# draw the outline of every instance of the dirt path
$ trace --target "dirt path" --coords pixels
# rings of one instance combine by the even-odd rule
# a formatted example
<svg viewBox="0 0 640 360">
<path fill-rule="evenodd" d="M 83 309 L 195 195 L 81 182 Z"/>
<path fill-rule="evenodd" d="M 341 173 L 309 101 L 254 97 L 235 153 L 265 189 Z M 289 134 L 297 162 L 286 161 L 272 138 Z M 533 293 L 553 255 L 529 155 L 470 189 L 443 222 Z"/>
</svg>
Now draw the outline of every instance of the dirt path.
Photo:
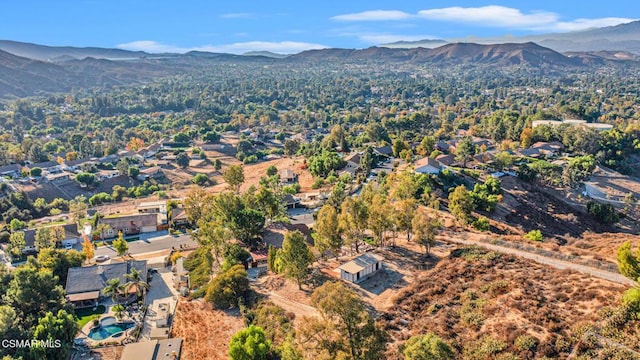
<svg viewBox="0 0 640 360">
<path fill-rule="evenodd" d="M 496 245 L 478 241 L 464 239 L 448 236 L 444 237 L 439 237 L 442 241 L 465 245 L 476 245 L 490 250 L 513 255 L 532 260 L 538 263 L 554 267 L 561 270 L 568 269 L 616 283 L 630 286 L 634 284 L 632 280 L 625 277 L 621 274 L 602 270 L 595 268 L 543 256 L 524 251 Z"/>
<path fill-rule="evenodd" d="M 302 317 L 320 317 L 319 312 L 314 307 L 307 305 L 301 303 L 287 298 L 273 291 L 266 292 L 259 292 L 266 296 L 276 305 L 284 309 L 285 311 L 294 313 L 296 315 L 296 319 L 302 319 Z"/>
</svg>

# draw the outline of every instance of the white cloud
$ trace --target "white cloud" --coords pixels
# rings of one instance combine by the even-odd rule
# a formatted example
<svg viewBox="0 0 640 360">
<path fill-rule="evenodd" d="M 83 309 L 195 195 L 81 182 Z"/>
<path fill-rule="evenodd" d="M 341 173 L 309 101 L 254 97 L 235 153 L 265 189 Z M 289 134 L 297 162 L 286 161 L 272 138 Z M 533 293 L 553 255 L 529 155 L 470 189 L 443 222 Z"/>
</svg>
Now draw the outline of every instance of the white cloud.
<svg viewBox="0 0 640 360">
<path fill-rule="evenodd" d="M 306 50 L 327 48 L 328 46 L 312 43 L 288 41 L 275 42 L 259 41 L 252 41 L 218 45 L 206 45 L 195 47 L 187 48 L 160 43 L 155 41 L 143 40 L 117 45 L 117 48 L 134 51 L 143 51 L 151 53 L 161 53 L 165 52 L 174 53 L 185 53 L 191 51 L 200 51 L 220 53 L 225 53 L 242 54 L 251 51 L 267 51 L 285 54 L 297 53 Z"/>
<path fill-rule="evenodd" d="M 592 28 L 612 26 L 630 22 L 636 19 L 609 17 L 608 18 L 590 19 L 577 19 L 573 21 L 567 22 L 559 22 L 555 24 L 555 29 L 550 29 L 553 30 L 562 32 L 577 31 Z"/>
<path fill-rule="evenodd" d="M 437 39 L 437 37 L 430 35 L 410 35 L 388 34 L 364 34 L 362 35 L 358 35 L 358 37 L 361 41 L 372 44 L 384 44 L 396 42 L 401 41 L 416 41 L 428 39 Z"/>
<path fill-rule="evenodd" d="M 254 16 L 253 14 L 249 13 L 225 13 L 227 14 L 222 14 L 218 17 L 225 19 L 234 19 L 245 18 L 243 19 L 253 18 Z"/>
<path fill-rule="evenodd" d="M 556 22 L 558 19 L 558 15 L 553 13 L 540 11 L 529 14 L 524 14 L 518 9 L 492 5 L 481 7 L 472 8 L 454 7 L 425 10 L 418 11 L 418 15 L 422 18 L 434 20 L 468 23 L 474 23 L 487 26 L 496 27 L 505 27 L 526 28 Z"/>
<path fill-rule="evenodd" d="M 414 14 L 398 10 L 376 10 L 350 14 L 338 15 L 331 18 L 333 20 L 358 22 L 356 21 L 393 21 L 422 19 L 470 24 L 486 27 L 497 27 L 518 30 L 545 31 L 553 31 L 564 32 L 584 30 L 589 28 L 611 26 L 633 21 L 636 19 L 612 17 L 589 19 L 578 19 L 567 21 L 562 20 L 559 14 L 547 11 L 532 11 L 528 13 L 524 13 L 519 9 L 496 5 L 490 5 L 479 7 L 452 7 L 421 10 Z"/>
<path fill-rule="evenodd" d="M 329 19 L 340 21 L 379 21 L 398 20 L 402 20 L 411 18 L 416 16 L 402 11 L 394 10 L 373 10 L 371 11 L 366 11 L 358 13 L 347 14 L 335 16 Z"/>
</svg>

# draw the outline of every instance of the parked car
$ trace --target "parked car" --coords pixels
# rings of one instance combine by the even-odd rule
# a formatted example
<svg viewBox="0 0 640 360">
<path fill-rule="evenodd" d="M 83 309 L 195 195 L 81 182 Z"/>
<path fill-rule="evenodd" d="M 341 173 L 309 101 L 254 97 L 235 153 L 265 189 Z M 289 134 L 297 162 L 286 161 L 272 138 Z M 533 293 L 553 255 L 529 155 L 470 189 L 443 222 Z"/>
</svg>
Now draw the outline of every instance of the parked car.
<svg viewBox="0 0 640 360">
<path fill-rule="evenodd" d="M 67 250 L 69 250 L 73 249 L 73 245 L 71 244 L 66 244 L 64 248 Z"/>
<path fill-rule="evenodd" d="M 103 262 L 108 260 L 111 258 L 107 255 L 99 255 L 94 258 L 96 262 Z"/>
</svg>

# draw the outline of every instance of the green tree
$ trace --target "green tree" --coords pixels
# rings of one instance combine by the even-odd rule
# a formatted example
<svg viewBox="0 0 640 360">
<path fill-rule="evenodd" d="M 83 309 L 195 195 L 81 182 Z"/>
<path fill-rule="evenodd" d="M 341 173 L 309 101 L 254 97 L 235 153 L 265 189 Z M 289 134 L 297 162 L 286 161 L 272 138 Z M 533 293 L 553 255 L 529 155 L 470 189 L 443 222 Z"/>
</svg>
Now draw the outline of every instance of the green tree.
<svg viewBox="0 0 640 360">
<path fill-rule="evenodd" d="M 244 169 L 242 165 L 230 165 L 227 169 L 223 174 L 223 179 L 234 192 L 238 193 L 241 185 L 243 184 L 245 180 Z"/>
<path fill-rule="evenodd" d="M 460 141 L 456 147 L 456 160 L 462 162 L 463 167 L 466 167 L 467 162 L 472 159 L 476 152 L 476 147 L 471 137 L 467 136 Z"/>
<path fill-rule="evenodd" d="M 120 175 L 128 174 L 129 168 L 129 160 L 128 162 L 127 158 L 122 158 L 116 165 L 116 169 L 117 169 Z"/>
<path fill-rule="evenodd" d="M 393 225 L 392 218 L 393 210 L 385 196 L 376 193 L 371 200 L 371 204 L 369 206 L 368 219 L 367 221 L 368 227 L 373 233 L 376 239 L 377 246 L 385 246 L 384 233 L 390 229 Z"/>
<path fill-rule="evenodd" d="M 397 228 L 405 231 L 407 236 L 407 241 L 409 242 L 411 238 L 412 229 L 413 227 L 412 222 L 416 214 L 417 206 L 416 200 L 412 198 L 397 201 L 395 210 L 396 216 L 392 218 L 396 223 Z"/>
<path fill-rule="evenodd" d="M 494 158 L 495 165 L 498 170 L 502 170 L 507 169 L 511 167 L 515 161 L 515 157 L 508 152 L 506 151 L 501 151 L 496 154 Z"/>
<path fill-rule="evenodd" d="M 15 232 L 11 233 L 10 237 L 9 244 L 10 253 L 14 256 L 19 256 L 23 253 L 22 252 L 26 245 L 25 237 L 24 232 L 20 231 Z"/>
<path fill-rule="evenodd" d="M 61 341 L 61 347 L 53 349 L 37 346 L 30 348 L 30 354 L 33 359 L 62 360 L 67 359 L 70 352 L 73 341 L 79 329 L 73 315 L 63 310 L 59 310 L 56 315 L 52 312 L 47 312 L 45 316 L 41 318 L 34 330 L 33 337 L 34 340 L 51 341 Z"/>
<path fill-rule="evenodd" d="M 78 267 L 82 265 L 84 258 L 83 254 L 75 250 L 70 250 L 47 248 L 43 248 L 38 254 L 37 261 L 41 268 L 45 270 L 51 271 L 53 275 L 59 279 L 58 283 L 65 286 L 69 268 Z"/>
<path fill-rule="evenodd" d="M 24 229 L 26 227 L 26 223 L 16 218 L 15 218 L 10 221 L 9 226 L 11 231 L 14 232 Z"/>
<path fill-rule="evenodd" d="M 183 168 L 187 168 L 189 165 L 190 159 L 189 155 L 184 152 L 180 152 L 180 153 L 176 155 L 176 163 L 179 167 Z"/>
<path fill-rule="evenodd" d="M 142 272 L 132 267 L 128 274 L 124 274 L 127 281 L 124 285 L 124 290 L 125 288 L 126 293 L 130 293 L 131 289 L 135 289 L 137 296 L 140 298 L 144 296 L 145 292 L 149 290 L 149 284 L 142 277 Z"/>
<path fill-rule="evenodd" d="M 388 339 L 385 332 L 378 328 L 366 309 L 361 299 L 341 282 L 325 282 L 322 286 L 318 287 L 311 296 L 311 301 L 321 314 L 321 319 L 313 318 L 306 318 L 300 332 L 301 343 L 306 347 L 307 355 L 324 354 L 331 358 L 338 358 L 362 360 L 369 359 L 383 359 Z"/>
<path fill-rule="evenodd" d="M 178 132 L 180 133 L 176 133 L 173 138 L 174 142 L 179 143 L 188 143 L 190 140 L 190 138 L 188 134 L 183 132 Z"/>
<path fill-rule="evenodd" d="M 249 289 L 249 282 L 247 277 L 247 273 L 242 265 L 235 265 L 216 276 L 209 284 L 206 291 L 206 300 L 213 303 L 216 308 L 221 309 L 227 309 L 239 306 L 241 300 L 243 301 Z"/>
<path fill-rule="evenodd" d="M 89 173 L 85 172 L 81 172 L 83 173 L 80 173 L 75 176 L 75 180 L 79 183 L 86 186 L 90 186 L 94 184 L 96 182 L 96 178 L 94 174 Z"/>
<path fill-rule="evenodd" d="M 289 156 L 293 156 L 297 153 L 300 148 L 300 143 L 298 140 L 288 139 L 284 141 L 284 151 L 285 155 Z"/>
<path fill-rule="evenodd" d="M 132 166 L 128 168 L 126 173 L 127 173 L 128 176 L 133 179 L 136 179 L 137 177 L 140 173 L 140 169 L 139 168 L 135 166 Z M 122 174 L 124 174 L 123 172 Z"/>
<path fill-rule="evenodd" d="M 586 205 L 587 212 L 597 221 L 603 224 L 613 224 L 619 221 L 620 217 L 616 210 L 614 206 L 610 204 L 603 204 L 595 201 L 589 200 Z"/>
<path fill-rule="evenodd" d="M 31 329 L 37 325 L 39 319 L 45 316 L 47 312 L 57 313 L 58 310 L 66 308 L 66 303 L 63 286 L 57 285 L 58 280 L 50 271 L 37 269 L 34 262 L 32 263 L 28 261 L 26 265 L 19 267 L 13 271 L 13 276 L 3 297 L 3 303 L 11 307 L 15 310 L 17 319 L 20 319 L 20 325 L 22 329 Z"/>
<path fill-rule="evenodd" d="M 207 175 L 202 173 L 198 173 L 193 177 L 192 182 L 197 185 L 202 186 L 206 184 L 209 180 L 209 179 Z"/>
<path fill-rule="evenodd" d="M 31 168 L 30 173 L 31 176 L 34 177 L 40 177 L 42 174 L 42 169 L 38 167 L 33 167 L 35 168 Z"/>
<path fill-rule="evenodd" d="M 339 226 L 338 213 L 334 207 L 326 203 L 318 212 L 315 224 L 316 235 L 314 243 L 319 252 L 324 256 L 326 251 L 330 251 L 337 258 L 343 243 L 341 236 L 341 230 Z"/>
<path fill-rule="evenodd" d="M 35 240 L 34 244 L 37 250 L 39 251 L 45 248 L 49 248 L 53 247 L 53 245 L 51 241 L 51 234 L 49 228 L 45 227 L 41 227 L 36 230 L 35 236 Z"/>
<path fill-rule="evenodd" d="M 127 253 L 128 249 L 129 249 L 128 244 L 124 238 L 123 233 L 119 231 L 118 238 L 114 240 L 113 239 L 112 245 L 113 247 L 116 251 L 119 257 Z"/>
<path fill-rule="evenodd" d="M 369 173 L 373 167 L 374 164 L 373 149 L 371 146 L 367 146 L 364 150 L 362 155 L 360 159 L 360 163 L 359 164 L 362 172 L 366 174 L 370 174 Z"/>
<path fill-rule="evenodd" d="M 103 291 L 104 295 L 111 296 L 112 301 L 118 303 L 122 295 L 126 294 L 125 293 L 124 285 L 121 282 L 119 278 L 114 278 L 106 281 L 106 285 Z"/>
<path fill-rule="evenodd" d="M 455 355 L 450 346 L 443 341 L 440 337 L 432 333 L 428 333 L 425 335 L 419 335 L 413 336 L 406 341 L 405 344 L 403 353 L 406 360 L 451 360 L 455 359 Z"/>
<path fill-rule="evenodd" d="M 437 228 L 437 222 L 434 218 L 433 220 L 426 211 L 418 211 L 414 217 L 411 222 L 413 233 L 417 243 L 425 248 L 425 252 L 428 257 L 430 254 L 430 250 L 435 244 L 435 231 Z"/>
<path fill-rule="evenodd" d="M 313 261 L 313 256 L 305 241 L 304 235 L 299 231 L 295 231 L 286 233 L 283 240 L 282 249 L 279 253 L 281 261 L 282 259 L 284 274 L 288 277 L 296 280 L 299 287 L 301 290 L 302 280 L 307 277 L 308 268 Z"/>
<path fill-rule="evenodd" d="M 640 282 L 640 245 L 636 250 L 635 255 L 631 249 L 631 241 L 626 241 L 618 248 L 617 253 L 618 267 L 621 274 L 628 278 L 634 280 L 632 281 Z"/>
<path fill-rule="evenodd" d="M 229 344 L 229 357 L 233 360 L 262 360 L 267 359 L 271 351 L 271 342 L 267 339 L 263 329 L 253 325 L 250 326 L 237 332 L 233 335 Z"/>
<path fill-rule="evenodd" d="M 345 242 L 347 244 L 354 247 L 357 254 L 359 251 L 359 247 L 363 241 L 364 237 L 364 231 L 366 230 L 369 210 L 366 204 L 360 196 L 358 197 L 347 197 L 343 203 L 341 212 L 339 218 L 339 227 L 342 234 L 346 237 Z"/>
<path fill-rule="evenodd" d="M 277 169 L 274 165 L 270 165 L 266 170 L 266 175 L 270 177 L 270 176 L 274 176 L 274 175 L 278 174 L 278 170 Z"/>
<path fill-rule="evenodd" d="M 474 205 L 473 198 L 471 194 L 464 185 L 460 185 L 455 188 L 453 192 L 450 193 L 449 198 L 449 208 L 452 214 L 460 221 L 465 224 L 468 222 L 472 212 L 474 209 Z"/>
</svg>

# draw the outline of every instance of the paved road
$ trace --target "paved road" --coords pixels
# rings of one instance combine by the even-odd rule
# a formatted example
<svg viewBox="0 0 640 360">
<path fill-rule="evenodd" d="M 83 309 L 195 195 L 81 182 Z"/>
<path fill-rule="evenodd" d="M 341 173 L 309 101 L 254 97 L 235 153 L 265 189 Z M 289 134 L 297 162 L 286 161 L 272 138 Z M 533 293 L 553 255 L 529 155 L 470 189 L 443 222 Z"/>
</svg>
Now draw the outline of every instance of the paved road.
<svg viewBox="0 0 640 360">
<path fill-rule="evenodd" d="M 513 255 L 532 260 L 538 263 L 554 267 L 561 270 L 568 269 L 620 284 L 633 286 L 634 282 L 620 274 L 599 269 L 552 258 L 520 250 L 482 242 L 478 241 L 464 239 L 447 236 L 443 236 L 439 239 L 446 242 L 451 242 L 464 245 L 475 245 L 490 250 Z"/>
<path fill-rule="evenodd" d="M 196 245 L 195 241 L 191 239 L 190 235 L 182 235 L 178 236 L 168 235 L 152 238 L 145 240 L 140 240 L 129 242 L 129 253 L 133 255 L 154 252 L 167 249 L 171 249 L 173 247 L 178 248 L 182 245 L 187 246 L 191 246 Z M 95 255 L 107 255 L 111 257 L 117 256 L 117 253 L 110 247 L 103 246 L 95 250 Z"/>
</svg>

